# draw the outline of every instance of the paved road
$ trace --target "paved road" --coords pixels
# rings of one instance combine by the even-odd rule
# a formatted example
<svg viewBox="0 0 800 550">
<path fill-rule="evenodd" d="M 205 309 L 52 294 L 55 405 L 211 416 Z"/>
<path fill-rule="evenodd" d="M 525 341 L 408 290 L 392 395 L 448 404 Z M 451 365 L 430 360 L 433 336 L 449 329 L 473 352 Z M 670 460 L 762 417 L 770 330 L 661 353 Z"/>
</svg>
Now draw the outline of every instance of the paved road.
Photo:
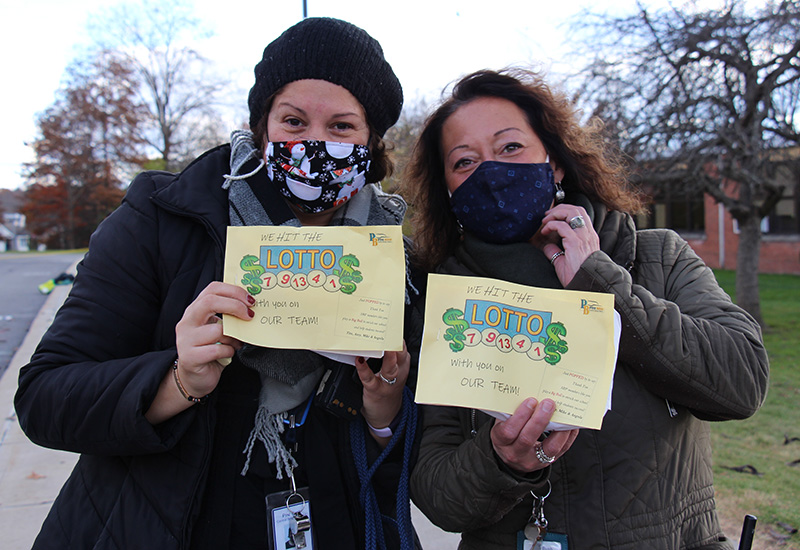
<svg viewBox="0 0 800 550">
<path fill-rule="evenodd" d="M 5 372 L 11 359 L 27 333 L 32 322 L 47 298 L 38 291 L 38 285 L 57 276 L 82 257 L 83 253 L 22 253 L 0 253 L 0 377 Z"/>
</svg>

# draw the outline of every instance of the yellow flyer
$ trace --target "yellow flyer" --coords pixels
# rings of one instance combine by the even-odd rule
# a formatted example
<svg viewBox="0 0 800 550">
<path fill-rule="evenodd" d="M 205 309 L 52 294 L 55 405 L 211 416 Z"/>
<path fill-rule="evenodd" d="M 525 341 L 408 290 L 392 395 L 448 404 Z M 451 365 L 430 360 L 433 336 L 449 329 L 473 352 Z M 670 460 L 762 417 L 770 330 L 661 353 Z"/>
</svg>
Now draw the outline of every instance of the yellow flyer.
<svg viewBox="0 0 800 550">
<path fill-rule="evenodd" d="M 293 227 L 251 226 L 253 227 L 228 227 L 224 274 L 224 282 L 244 287 L 256 300 L 253 319 L 247 322 L 226 314 L 223 320 L 225 334 L 246 342 L 267 347 L 334 351 L 349 350 L 397 351 L 402 349 L 405 278 L 405 261 L 401 228 L 397 226 L 333 227 Z"/>
<path fill-rule="evenodd" d="M 428 281 L 423 339 L 420 356 L 416 401 L 421 403 L 469 407 L 509 415 L 526 397 L 551 398 L 557 403 L 557 410 L 552 420 L 555 426 L 599 429 L 609 404 L 619 338 L 618 326 L 615 327 L 614 296 L 609 294 L 537 288 L 486 278 L 430 274 Z"/>
</svg>

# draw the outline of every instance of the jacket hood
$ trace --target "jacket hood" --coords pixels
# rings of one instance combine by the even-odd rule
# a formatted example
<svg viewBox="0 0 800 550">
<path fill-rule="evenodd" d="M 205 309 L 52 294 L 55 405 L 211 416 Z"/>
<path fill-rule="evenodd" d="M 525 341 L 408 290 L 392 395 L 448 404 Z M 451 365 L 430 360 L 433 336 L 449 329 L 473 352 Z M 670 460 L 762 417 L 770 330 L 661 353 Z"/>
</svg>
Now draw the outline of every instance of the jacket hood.
<svg viewBox="0 0 800 550">
<path fill-rule="evenodd" d="M 225 227 L 229 224 L 228 207 L 228 193 L 222 186 L 224 179 L 216 175 L 230 173 L 230 144 L 224 144 L 208 151 L 196 159 L 180 173 L 171 175 L 174 176 L 150 196 L 158 205 L 174 213 L 203 219 L 214 231 L 223 243 L 225 238 Z"/>
</svg>

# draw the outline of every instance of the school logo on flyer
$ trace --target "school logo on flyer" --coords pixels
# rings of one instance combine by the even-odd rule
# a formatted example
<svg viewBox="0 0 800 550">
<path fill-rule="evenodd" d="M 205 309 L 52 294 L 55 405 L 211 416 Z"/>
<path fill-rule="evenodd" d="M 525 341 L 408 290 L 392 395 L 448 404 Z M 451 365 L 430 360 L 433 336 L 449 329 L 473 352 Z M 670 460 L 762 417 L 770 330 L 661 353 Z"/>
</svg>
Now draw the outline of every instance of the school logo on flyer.
<svg viewBox="0 0 800 550">
<path fill-rule="evenodd" d="M 580 306 L 582 310 L 584 315 L 588 315 L 591 313 L 604 311 L 602 305 L 597 301 L 593 300 L 581 299 Z"/>
<path fill-rule="evenodd" d="M 369 238 L 373 246 L 377 246 L 384 243 L 391 243 L 392 241 L 391 237 L 384 233 L 373 233 L 369 233 Z"/>
</svg>

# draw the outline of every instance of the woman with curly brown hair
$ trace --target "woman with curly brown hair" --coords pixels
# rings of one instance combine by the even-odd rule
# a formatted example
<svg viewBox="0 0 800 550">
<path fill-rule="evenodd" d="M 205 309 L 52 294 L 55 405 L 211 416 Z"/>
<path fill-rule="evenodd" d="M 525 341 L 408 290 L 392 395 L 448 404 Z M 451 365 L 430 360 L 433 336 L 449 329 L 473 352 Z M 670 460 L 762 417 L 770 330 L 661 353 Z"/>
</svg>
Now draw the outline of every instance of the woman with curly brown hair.
<svg viewBox="0 0 800 550">
<path fill-rule="evenodd" d="M 539 74 L 519 70 L 502 73 L 479 71 L 465 78 L 455 87 L 451 97 L 429 117 L 418 140 L 409 171 L 409 182 L 405 192 L 416 206 L 413 219 L 415 240 L 419 249 L 424 251 L 420 258 L 425 266 L 431 268 L 443 260 L 460 240 L 462 232 L 455 214 L 451 211 L 449 195 L 445 186 L 429 184 L 445 180 L 445 159 L 440 142 L 444 125 L 455 112 L 478 97 L 501 97 L 517 105 L 525 114 L 552 160 L 560 159 L 559 167 L 563 172 L 562 189 L 567 192 L 571 186 L 581 190 L 586 197 L 604 203 L 612 209 L 633 214 L 641 211 L 643 206 L 640 196 L 634 191 L 625 187 L 624 165 L 605 146 L 601 133 L 602 126 L 596 118 L 588 127 L 580 126 L 572 104 L 566 96 L 553 94 Z M 529 81 L 527 86 L 513 74 Z"/>
<path fill-rule="evenodd" d="M 708 422 L 752 416 L 765 399 L 768 378 L 768 361 L 757 322 L 726 296 L 710 271 L 682 238 L 670 230 L 636 230 L 632 215 L 644 208 L 640 195 L 627 187 L 623 165 L 605 144 L 598 121 L 583 127 L 567 97 L 551 90 L 539 75 L 523 71 L 479 71 L 459 80 L 449 98 L 428 118 L 417 144 L 406 189 L 413 208 L 417 262 L 429 271 L 455 275 L 490 277 L 532 286 L 612 293 L 622 326 L 611 406 L 600 429 L 544 432 L 557 404 L 528 397 L 506 421 L 498 421 L 479 411 L 452 407 L 424 407 L 421 450 L 412 478 L 412 496 L 421 510 L 444 530 L 462 532 L 461 548 L 531 548 L 547 526 L 542 548 L 605 548 L 626 549 L 731 548 L 719 527 L 715 509 Z"/>
</svg>

